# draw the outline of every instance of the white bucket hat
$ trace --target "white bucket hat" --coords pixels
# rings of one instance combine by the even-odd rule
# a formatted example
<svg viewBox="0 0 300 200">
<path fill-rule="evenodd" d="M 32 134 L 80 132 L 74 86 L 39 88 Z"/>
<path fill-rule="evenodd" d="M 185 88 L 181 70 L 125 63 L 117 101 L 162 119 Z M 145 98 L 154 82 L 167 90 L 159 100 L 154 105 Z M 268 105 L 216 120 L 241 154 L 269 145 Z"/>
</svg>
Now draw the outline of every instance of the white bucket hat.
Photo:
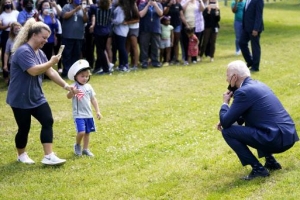
<svg viewBox="0 0 300 200">
<path fill-rule="evenodd" d="M 75 81 L 74 79 L 78 72 L 84 69 L 89 69 L 90 67 L 88 61 L 83 59 L 79 59 L 81 60 L 76 61 L 70 68 L 68 72 L 68 78 L 73 81 Z"/>
</svg>

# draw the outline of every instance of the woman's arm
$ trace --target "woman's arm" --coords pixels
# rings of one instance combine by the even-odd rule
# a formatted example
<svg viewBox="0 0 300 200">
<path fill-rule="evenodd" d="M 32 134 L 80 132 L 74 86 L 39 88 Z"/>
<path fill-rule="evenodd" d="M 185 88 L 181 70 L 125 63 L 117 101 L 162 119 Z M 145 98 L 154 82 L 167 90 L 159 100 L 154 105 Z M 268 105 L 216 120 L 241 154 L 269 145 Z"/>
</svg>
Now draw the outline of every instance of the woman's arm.
<svg viewBox="0 0 300 200">
<path fill-rule="evenodd" d="M 60 86 L 66 90 L 74 92 L 73 91 L 73 87 L 72 87 L 64 80 L 63 80 L 56 70 L 54 70 L 51 66 L 45 73 L 50 79 L 58 85 Z"/>
<path fill-rule="evenodd" d="M 52 56 L 50 60 L 42 64 L 37 65 L 33 66 L 28 69 L 27 70 L 28 73 L 32 76 L 36 76 L 44 73 L 50 68 L 57 63 L 58 63 L 58 62 L 61 57 L 61 55 L 56 55 Z"/>
</svg>

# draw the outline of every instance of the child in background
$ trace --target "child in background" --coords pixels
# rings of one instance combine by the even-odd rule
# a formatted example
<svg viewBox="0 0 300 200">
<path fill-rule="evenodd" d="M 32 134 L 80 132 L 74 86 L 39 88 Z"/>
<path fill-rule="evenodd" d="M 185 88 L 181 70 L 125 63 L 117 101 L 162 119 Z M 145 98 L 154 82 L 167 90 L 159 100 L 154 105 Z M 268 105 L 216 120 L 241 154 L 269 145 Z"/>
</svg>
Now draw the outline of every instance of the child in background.
<svg viewBox="0 0 300 200">
<path fill-rule="evenodd" d="M 12 22 L 14 23 L 11 23 L 9 37 L 6 43 L 6 45 L 4 57 L 4 61 L 3 70 L 4 70 L 9 73 L 10 69 L 11 59 L 11 53 L 12 49 L 15 39 L 19 32 L 21 28 L 22 27 L 20 23 L 16 22 Z M 8 86 L 9 82 L 9 75 L 6 79 L 5 77 L 5 82 Z"/>
<path fill-rule="evenodd" d="M 161 31 L 160 50 L 160 62 L 163 62 L 163 57 L 164 59 L 163 67 L 164 66 L 169 66 L 171 52 L 171 48 L 173 45 L 174 36 L 173 29 L 174 29 L 172 25 L 170 25 L 170 17 L 168 16 L 163 16 L 161 20 Z"/>
<path fill-rule="evenodd" d="M 199 49 L 198 47 L 199 41 L 197 37 L 194 32 L 194 29 L 193 28 L 189 28 L 185 30 L 187 31 L 186 32 L 189 39 L 188 50 L 188 63 L 191 63 L 192 57 L 197 57 L 198 55 Z M 193 62 L 196 63 L 196 61 Z"/>
<path fill-rule="evenodd" d="M 90 79 L 90 68 L 89 63 L 85 60 L 79 60 L 73 64 L 69 70 L 68 75 L 69 79 L 76 82 L 71 85 L 74 89 L 67 93 L 67 98 L 70 99 L 72 98 L 72 103 L 74 122 L 76 127 L 77 133 L 76 142 L 74 146 L 74 150 L 75 154 L 79 156 L 83 154 L 92 157 L 95 155 L 88 149 L 90 137 L 90 132 L 95 132 L 95 126 L 92 113 L 91 104 L 92 104 L 97 114 L 97 118 L 100 119 L 102 117 L 99 109 L 97 100 L 95 97 L 95 93 L 92 87 L 88 82 Z M 81 148 L 81 142 L 83 138 L 83 151 Z"/>
</svg>

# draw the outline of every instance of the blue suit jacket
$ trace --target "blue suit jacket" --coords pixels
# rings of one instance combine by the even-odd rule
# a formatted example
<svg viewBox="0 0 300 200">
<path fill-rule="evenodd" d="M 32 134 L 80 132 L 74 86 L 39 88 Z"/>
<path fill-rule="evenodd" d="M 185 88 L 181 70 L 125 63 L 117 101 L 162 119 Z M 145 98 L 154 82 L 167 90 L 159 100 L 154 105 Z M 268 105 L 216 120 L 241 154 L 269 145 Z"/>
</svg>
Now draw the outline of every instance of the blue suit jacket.
<svg viewBox="0 0 300 200">
<path fill-rule="evenodd" d="M 258 81 L 253 80 L 249 77 L 244 80 L 244 81 L 241 87 L 235 91 L 233 101 L 231 106 L 226 105 L 222 105 L 219 115 L 221 124 L 224 129 L 228 128 L 242 117 L 245 123 L 245 126 L 251 127 L 260 130 L 265 133 L 264 140 L 270 142 L 275 141 L 279 133 L 282 138 L 282 146 L 286 146 L 290 145 L 299 140 L 295 127 L 295 125 L 293 121 L 278 99 L 274 94 L 269 87 L 262 83 Z"/>
<path fill-rule="evenodd" d="M 261 32 L 264 30 L 263 19 L 263 10 L 264 4 L 263 0 L 251 0 L 246 10 L 246 6 L 244 7 L 243 20 L 243 29 L 247 32 L 251 32 L 254 30 Z"/>
</svg>

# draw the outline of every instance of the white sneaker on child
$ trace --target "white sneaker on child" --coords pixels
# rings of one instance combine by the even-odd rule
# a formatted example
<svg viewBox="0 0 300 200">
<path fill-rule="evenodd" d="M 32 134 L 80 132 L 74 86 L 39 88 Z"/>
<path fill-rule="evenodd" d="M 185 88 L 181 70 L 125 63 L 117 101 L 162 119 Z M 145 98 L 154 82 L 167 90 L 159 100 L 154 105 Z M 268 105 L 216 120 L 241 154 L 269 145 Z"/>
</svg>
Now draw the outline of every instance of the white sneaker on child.
<svg viewBox="0 0 300 200">
<path fill-rule="evenodd" d="M 34 164 L 35 162 L 28 156 L 26 152 L 25 152 L 20 155 L 18 157 L 17 161 L 22 163 L 29 164 Z"/>
<path fill-rule="evenodd" d="M 46 165 L 58 165 L 63 164 L 67 161 L 65 159 L 61 159 L 59 158 L 52 152 L 51 154 L 47 155 L 46 154 L 41 162 Z"/>
</svg>

